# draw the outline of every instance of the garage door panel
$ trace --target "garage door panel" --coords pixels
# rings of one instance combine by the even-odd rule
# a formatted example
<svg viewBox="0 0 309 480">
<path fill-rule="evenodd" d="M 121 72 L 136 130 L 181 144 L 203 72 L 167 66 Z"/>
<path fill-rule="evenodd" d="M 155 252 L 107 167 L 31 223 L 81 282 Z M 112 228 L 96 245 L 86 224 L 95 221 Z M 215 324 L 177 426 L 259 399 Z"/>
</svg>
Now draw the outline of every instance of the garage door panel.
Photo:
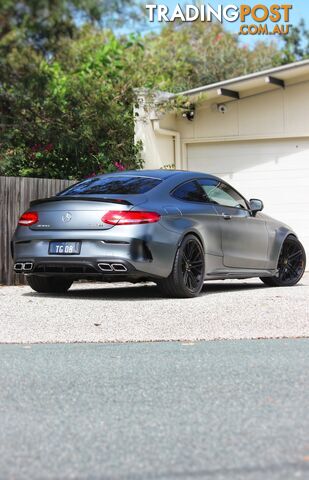
<svg viewBox="0 0 309 480">
<path fill-rule="evenodd" d="M 245 154 L 264 155 L 271 154 L 271 158 L 279 157 L 283 157 L 292 153 L 298 153 L 308 149 L 308 138 L 295 138 L 291 139 L 281 138 L 283 139 L 255 140 L 239 141 L 236 139 L 233 141 L 224 141 L 218 142 L 214 141 L 206 142 L 199 142 L 190 144 L 190 148 L 193 156 L 195 151 L 198 156 L 198 150 L 204 151 L 206 145 L 210 153 L 214 152 L 216 156 L 220 157 L 220 152 L 218 152 L 218 146 L 225 148 L 225 153 L 229 149 L 232 155 L 236 156 Z M 238 150 L 232 150 L 236 146 Z M 241 146 L 241 152 L 239 149 L 240 144 Z M 254 150 L 251 149 L 254 144 Z"/>
<path fill-rule="evenodd" d="M 309 255 L 309 139 L 296 139 L 221 142 L 213 143 L 201 143 L 188 145 L 188 169 L 195 171 L 207 172 L 218 176 L 230 183 L 247 198 L 261 198 L 265 205 L 265 213 L 278 219 L 291 226 L 297 233 L 302 240 Z"/>
<path fill-rule="evenodd" d="M 263 186 L 268 187 L 272 186 L 289 187 L 291 183 L 296 181 L 298 186 L 302 186 L 308 188 L 308 182 L 309 166 L 308 164 L 308 168 L 295 171 L 295 169 L 290 171 L 286 172 L 288 174 L 280 175 L 278 177 L 278 169 L 269 171 L 270 170 L 265 170 L 258 172 L 251 173 L 245 172 L 239 172 L 231 174 L 226 174 L 222 173 L 220 177 L 225 177 L 226 181 L 239 179 L 243 182 L 246 181 L 250 185 L 257 185 L 258 182 L 263 182 Z M 284 172 L 280 168 L 280 173 Z M 309 164 L 309 158 L 307 163 Z"/>
<path fill-rule="evenodd" d="M 264 208 L 266 214 L 268 214 L 275 213 L 278 217 L 278 219 L 280 214 L 282 219 L 283 218 L 292 218 L 294 223 L 297 222 L 301 222 L 303 223 L 309 220 L 309 214 L 299 211 L 299 205 L 294 205 L 294 208 L 290 206 L 285 208 L 284 206 L 280 205 L 271 204 L 270 202 L 266 202 Z"/>
<path fill-rule="evenodd" d="M 309 196 L 308 187 L 300 184 L 296 190 L 294 186 L 290 191 L 290 186 L 284 185 L 273 185 L 269 182 L 268 186 L 261 178 L 261 185 L 257 185 L 255 182 L 240 181 L 240 179 L 235 179 L 234 181 L 230 182 L 234 188 L 238 189 L 245 197 L 252 198 L 256 196 L 260 197 L 265 201 L 271 199 L 272 204 L 280 205 L 281 202 L 284 202 L 286 206 L 289 205 L 301 204 L 308 206 L 309 202 L 303 200 Z M 220 177 L 226 181 L 228 181 L 226 177 L 222 176 Z"/>
<path fill-rule="evenodd" d="M 196 170 L 204 171 L 203 166 L 205 158 L 205 153 L 207 150 L 207 164 L 210 171 L 215 171 L 219 174 L 223 175 L 248 174 L 255 174 L 267 172 L 277 172 L 279 167 L 281 171 L 286 170 L 295 173 L 294 162 L 297 162 L 298 168 L 298 173 L 301 169 L 308 170 L 308 140 L 306 144 L 303 140 L 301 146 L 296 142 L 281 140 L 280 142 L 276 141 L 272 148 L 262 148 L 257 145 L 258 141 L 252 142 L 221 142 L 214 145 L 210 143 L 193 144 L 189 145 L 188 160 L 190 163 L 195 165 Z M 254 149 L 251 147 L 254 143 Z"/>
<path fill-rule="evenodd" d="M 209 167 L 212 171 L 216 171 L 222 175 L 229 175 L 233 176 L 238 175 L 253 175 L 263 176 L 267 170 L 268 173 L 276 173 L 280 168 L 280 171 L 288 173 L 296 177 L 301 176 L 301 172 L 308 172 L 308 159 L 303 158 L 306 152 L 304 152 L 298 159 L 293 155 L 284 162 L 280 160 L 276 161 L 269 161 L 268 158 L 263 160 L 257 158 L 253 160 L 245 157 L 241 158 L 237 157 L 231 157 L 222 159 L 218 156 L 217 158 L 209 158 L 207 162 Z M 195 169 L 199 169 L 196 171 L 202 171 L 204 160 L 205 162 L 204 156 L 199 159 L 195 159 L 191 160 L 191 164 L 196 164 Z M 298 166 L 296 173 L 293 166 L 296 162 Z"/>
</svg>

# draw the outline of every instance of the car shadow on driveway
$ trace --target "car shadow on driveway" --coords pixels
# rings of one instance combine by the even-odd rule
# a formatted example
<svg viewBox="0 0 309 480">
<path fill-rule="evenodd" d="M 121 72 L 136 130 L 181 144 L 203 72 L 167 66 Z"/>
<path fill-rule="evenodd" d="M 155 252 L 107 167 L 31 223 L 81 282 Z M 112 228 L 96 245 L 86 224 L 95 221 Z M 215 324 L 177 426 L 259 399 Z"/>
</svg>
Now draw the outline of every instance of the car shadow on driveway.
<svg viewBox="0 0 309 480">
<path fill-rule="evenodd" d="M 121 285 L 113 287 L 105 286 L 101 288 L 82 288 L 78 289 L 77 285 L 71 290 L 64 294 L 42 294 L 34 292 L 26 293 L 22 296 L 31 297 L 61 298 L 87 300 L 85 299 L 98 300 L 133 301 L 166 300 L 174 300 L 163 295 L 154 284 L 146 284 L 148 285 L 138 284 L 140 285 L 124 286 Z M 272 288 L 258 282 L 254 283 L 224 283 L 226 282 L 218 283 L 205 282 L 202 290 L 198 298 L 208 295 L 221 294 L 232 292 L 251 290 L 258 290 L 268 288 Z M 193 299 L 182 299 L 185 300 L 195 300 Z"/>
</svg>

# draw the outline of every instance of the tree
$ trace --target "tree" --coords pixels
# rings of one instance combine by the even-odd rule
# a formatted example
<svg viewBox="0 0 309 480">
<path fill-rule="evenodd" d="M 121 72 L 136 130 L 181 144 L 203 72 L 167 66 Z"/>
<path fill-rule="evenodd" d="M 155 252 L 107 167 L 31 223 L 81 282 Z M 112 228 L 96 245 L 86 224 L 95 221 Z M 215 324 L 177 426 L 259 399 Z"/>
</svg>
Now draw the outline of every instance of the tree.
<svg viewBox="0 0 309 480">
<path fill-rule="evenodd" d="M 152 34 L 145 37 L 145 56 L 144 67 L 147 73 L 146 78 L 149 86 L 154 86 L 163 90 L 168 90 L 175 92 L 231 78 L 274 66 L 279 65 L 281 61 L 280 53 L 275 43 L 267 44 L 261 42 L 256 45 L 254 49 L 250 49 L 245 46 L 240 45 L 238 36 L 228 32 L 218 23 L 206 24 L 202 22 L 196 22 L 192 24 L 176 23 L 170 24 L 163 28 L 160 34 Z"/>
<path fill-rule="evenodd" d="M 309 32 L 306 26 L 305 20 L 303 18 L 296 27 L 292 27 L 290 33 L 282 38 L 284 45 L 282 51 L 282 63 L 289 63 L 301 60 L 309 57 Z"/>
<path fill-rule="evenodd" d="M 64 37 L 74 38 L 78 33 L 81 25 L 85 23 L 96 24 L 107 28 L 118 26 L 132 19 L 136 19 L 139 11 L 139 6 L 136 0 L 18 0 L 2 0 L 0 15 L 0 41 L 9 36 L 23 43 L 40 50 L 46 55 L 58 50 L 60 40 Z"/>
<path fill-rule="evenodd" d="M 4 96 L 1 110 L 6 112 L 3 131 L 2 158 L 2 169 L 6 174 L 49 177 L 78 178 L 100 172 L 128 168 L 135 168 L 139 166 L 138 148 L 133 141 L 134 135 L 133 102 L 134 96 L 133 85 L 128 79 L 133 78 L 135 65 L 130 56 L 135 49 L 142 48 L 133 41 L 127 39 L 120 41 L 111 33 L 96 33 L 86 28 L 78 40 L 63 43 L 61 53 L 50 62 L 31 50 L 12 52 L 10 60 L 12 69 L 15 73 L 17 81 L 10 84 L 4 84 Z M 26 51 L 30 56 L 26 57 Z"/>
<path fill-rule="evenodd" d="M 98 173 L 140 167 L 139 145 L 134 146 L 134 127 L 133 108 L 136 88 L 147 87 L 151 90 L 161 90 L 177 92 L 279 65 L 290 58 L 274 44 L 257 43 L 253 49 L 241 45 L 238 37 L 224 30 L 221 24 L 208 24 L 197 22 L 190 24 L 169 24 L 156 33 L 143 36 L 120 35 L 100 26 L 100 22 L 121 20 L 119 10 L 112 10 L 113 2 L 89 0 L 22 0 L 16 3 L 11 0 L 3 0 L 5 8 L 1 11 L 0 54 L 0 173 L 10 175 L 74 178 L 80 178 Z M 304 55 L 297 37 L 287 40 L 285 45 L 293 45 L 293 55 Z M 115 2 L 124 5 L 134 14 L 135 2 L 131 0 Z M 44 21 L 44 8 L 48 14 Z M 36 6 L 35 15 L 30 13 Z"/>
</svg>

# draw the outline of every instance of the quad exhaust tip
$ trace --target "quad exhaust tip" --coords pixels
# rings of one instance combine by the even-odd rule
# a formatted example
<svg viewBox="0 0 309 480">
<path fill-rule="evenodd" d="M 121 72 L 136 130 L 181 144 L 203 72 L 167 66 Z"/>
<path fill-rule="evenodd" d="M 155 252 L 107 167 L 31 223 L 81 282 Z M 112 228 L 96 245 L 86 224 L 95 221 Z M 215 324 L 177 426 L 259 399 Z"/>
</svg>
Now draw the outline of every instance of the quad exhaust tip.
<svg viewBox="0 0 309 480">
<path fill-rule="evenodd" d="M 124 264 L 120 263 L 110 263 L 104 262 L 106 263 L 99 263 L 98 266 L 99 267 L 101 271 L 106 272 L 126 272 L 127 268 Z M 31 262 L 16 262 L 14 266 L 14 271 L 17 273 L 24 273 L 32 271 L 33 267 L 33 263 Z"/>
<path fill-rule="evenodd" d="M 33 263 L 31 262 L 27 262 L 23 263 L 21 262 L 17 262 L 16 264 L 15 262 L 14 268 L 15 272 L 19 273 L 26 272 L 30 272 L 33 268 Z"/>
<path fill-rule="evenodd" d="M 124 272 L 128 270 L 127 269 L 126 266 L 120 263 L 116 263 L 112 264 L 112 267 L 114 271 L 120 271 Z"/>
<path fill-rule="evenodd" d="M 99 267 L 101 271 L 106 272 L 110 272 L 114 271 L 117 272 L 125 272 L 127 271 L 127 267 L 124 264 L 120 263 L 109 263 L 105 262 L 107 263 L 98 263 L 98 267 Z"/>
</svg>

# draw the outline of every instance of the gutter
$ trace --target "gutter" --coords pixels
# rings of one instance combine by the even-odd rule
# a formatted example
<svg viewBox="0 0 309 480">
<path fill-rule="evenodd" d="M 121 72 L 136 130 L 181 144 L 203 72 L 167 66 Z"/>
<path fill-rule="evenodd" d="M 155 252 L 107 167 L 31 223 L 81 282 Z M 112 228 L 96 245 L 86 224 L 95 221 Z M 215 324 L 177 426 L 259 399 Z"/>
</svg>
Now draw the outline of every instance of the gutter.
<svg viewBox="0 0 309 480">
<path fill-rule="evenodd" d="M 172 137 L 174 140 L 174 160 L 175 168 L 181 168 L 181 148 L 180 133 L 177 131 L 168 129 L 164 129 L 160 127 L 160 125 L 159 120 L 153 120 L 153 129 L 156 134 L 166 136 Z"/>
<path fill-rule="evenodd" d="M 292 63 L 255 73 L 252 73 L 244 76 L 238 77 L 232 79 L 214 83 L 189 90 L 173 94 L 172 98 L 179 96 L 188 96 L 220 88 L 221 87 L 232 85 L 236 83 L 240 83 L 260 78 L 264 76 L 275 74 L 282 72 L 286 72 L 294 69 L 295 70 L 299 68 L 309 66 L 309 59 L 305 59 L 305 60 Z"/>
</svg>

